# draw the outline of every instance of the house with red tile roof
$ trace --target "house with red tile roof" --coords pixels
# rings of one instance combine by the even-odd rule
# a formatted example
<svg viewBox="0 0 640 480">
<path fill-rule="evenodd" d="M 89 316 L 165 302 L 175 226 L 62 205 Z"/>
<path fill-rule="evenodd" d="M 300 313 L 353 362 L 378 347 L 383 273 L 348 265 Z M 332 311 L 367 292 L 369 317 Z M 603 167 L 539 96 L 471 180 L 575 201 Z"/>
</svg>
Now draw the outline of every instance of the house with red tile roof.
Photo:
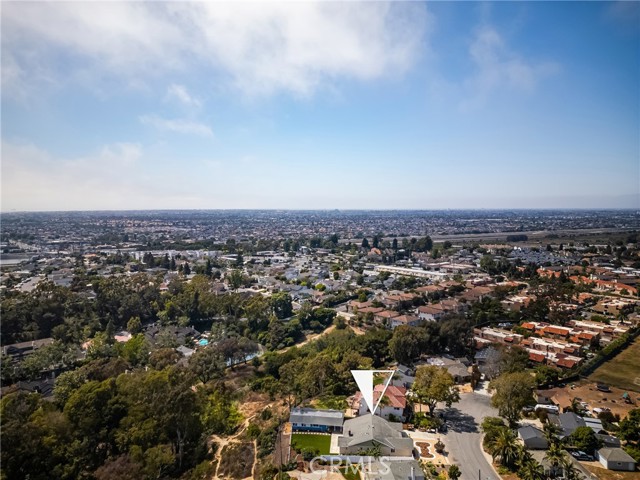
<svg viewBox="0 0 640 480">
<path fill-rule="evenodd" d="M 443 318 L 447 313 L 434 305 L 427 305 L 425 306 L 421 306 L 416 309 L 416 313 L 419 318 L 425 321 L 437 321 Z"/>
<path fill-rule="evenodd" d="M 425 321 L 416 316 L 412 315 L 401 315 L 396 317 L 391 318 L 391 322 L 390 327 L 393 329 L 397 327 L 402 325 L 411 326 L 418 326 Z"/>
<path fill-rule="evenodd" d="M 374 314 L 374 322 L 382 324 L 389 324 L 392 318 L 400 316 L 398 312 L 391 310 L 383 310 Z"/>
<path fill-rule="evenodd" d="M 542 328 L 541 334 L 546 337 L 551 338 L 566 339 L 570 335 L 571 329 L 567 328 L 549 325 Z"/>
<path fill-rule="evenodd" d="M 546 362 L 546 357 L 544 354 L 530 351 L 529 354 L 529 360 L 536 363 L 541 364 L 545 364 Z"/>
<path fill-rule="evenodd" d="M 403 422 L 406 418 L 407 398 L 406 400 L 407 388 L 390 385 L 387 388 L 383 398 L 380 402 L 375 414 L 387 420 L 394 419 Z M 359 416 L 370 413 L 368 408 L 360 392 L 357 392 L 353 398 L 353 404 L 357 411 Z M 378 401 L 384 389 L 384 384 L 379 384 L 374 387 L 374 406 Z"/>
</svg>

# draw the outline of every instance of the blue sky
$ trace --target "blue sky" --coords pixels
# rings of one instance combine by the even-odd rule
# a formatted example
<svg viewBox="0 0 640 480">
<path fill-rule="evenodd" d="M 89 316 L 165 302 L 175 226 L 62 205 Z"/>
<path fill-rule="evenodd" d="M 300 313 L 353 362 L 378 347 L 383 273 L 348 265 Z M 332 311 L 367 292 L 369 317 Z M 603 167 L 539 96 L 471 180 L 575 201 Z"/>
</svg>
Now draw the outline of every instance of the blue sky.
<svg viewBox="0 0 640 480">
<path fill-rule="evenodd" d="M 199 3 L 2 3 L 2 210 L 60 210 L 186 208 L 613 208 L 640 208 L 640 4 L 583 2 L 491 3 Z"/>
</svg>

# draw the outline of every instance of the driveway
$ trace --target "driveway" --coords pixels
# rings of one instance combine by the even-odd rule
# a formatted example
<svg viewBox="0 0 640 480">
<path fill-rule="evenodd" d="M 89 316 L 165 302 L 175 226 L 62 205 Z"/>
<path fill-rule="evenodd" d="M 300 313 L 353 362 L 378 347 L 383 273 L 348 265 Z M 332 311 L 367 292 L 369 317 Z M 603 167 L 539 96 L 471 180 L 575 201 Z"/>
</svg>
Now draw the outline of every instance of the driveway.
<svg viewBox="0 0 640 480">
<path fill-rule="evenodd" d="M 448 455 L 449 463 L 456 464 L 460 467 L 462 480 L 501 480 L 490 463 L 491 457 L 483 452 L 481 444 L 482 433 L 480 427 L 482 420 L 489 416 L 497 416 L 497 410 L 490 406 L 490 396 L 480 393 L 463 393 L 458 403 L 441 411 L 445 414 L 448 430 L 447 434 L 440 437 L 446 446 L 445 450 Z"/>
</svg>

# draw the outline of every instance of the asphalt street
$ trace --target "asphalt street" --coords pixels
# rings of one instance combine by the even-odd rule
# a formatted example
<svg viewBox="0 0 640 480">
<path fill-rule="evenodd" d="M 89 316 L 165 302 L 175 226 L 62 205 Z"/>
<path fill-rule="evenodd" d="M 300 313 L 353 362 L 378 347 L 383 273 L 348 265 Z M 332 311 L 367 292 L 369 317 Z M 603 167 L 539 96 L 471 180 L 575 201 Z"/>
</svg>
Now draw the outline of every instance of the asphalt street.
<svg viewBox="0 0 640 480">
<path fill-rule="evenodd" d="M 461 480 L 500 480 L 489 462 L 482 449 L 481 442 L 482 434 L 480 426 L 483 419 L 488 416 L 497 416 L 497 410 L 490 406 L 490 396 L 479 393 L 466 393 L 461 395 L 461 400 L 450 408 L 442 410 L 445 415 L 448 429 L 447 434 L 442 436 L 449 461 L 458 465 L 462 473 Z"/>
</svg>

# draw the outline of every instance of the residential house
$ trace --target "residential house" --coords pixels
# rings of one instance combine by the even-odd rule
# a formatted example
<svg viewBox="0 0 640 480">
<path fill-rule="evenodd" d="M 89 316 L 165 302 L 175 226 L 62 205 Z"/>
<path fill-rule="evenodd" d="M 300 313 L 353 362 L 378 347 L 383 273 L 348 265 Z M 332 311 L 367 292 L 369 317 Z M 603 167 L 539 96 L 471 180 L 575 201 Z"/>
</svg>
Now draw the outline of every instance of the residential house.
<svg viewBox="0 0 640 480">
<path fill-rule="evenodd" d="M 452 359 L 444 357 L 436 357 L 427 359 L 426 364 L 445 368 L 452 376 L 455 382 L 460 384 L 468 382 L 471 380 L 471 372 L 469 366 L 461 361 L 456 359 Z"/>
<path fill-rule="evenodd" d="M 388 420 L 405 421 L 406 417 L 405 412 L 407 405 L 406 395 L 407 388 L 389 385 L 386 390 L 384 396 L 379 405 L 376 411 L 376 415 Z M 366 415 L 369 411 L 368 407 L 361 394 L 361 392 L 357 392 L 354 397 L 354 403 L 358 411 L 359 416 Z M 374 387 L 374 395 L 373 399 L 374 405 L 377 404 L 384 389 L 384 384 L 379 384 Z"/>
<path fill-rule="evenodd" d="M 399 326 L 403 325 L 410 326 L 418 326 L 424 321 L 417 316 L 411 315 L 399 315 L 399 316 L 391 318 L 390 328 L 394 329 Z"/>
<path fill-rule="evenodd" d="M 342 436 L 338 437 L 339 454 L 344 455 L 366 455 L 369 450 L 379 445 L 381 456 L 392 456 L 409 457 L 413 456 L 413 440 L 404 433 L 402 423 L 396 422 L 389 422 L 377 415 L 366 414 L 355 418 L 344 421 Z"/>
<path fill-rule="evenodd" d="M 491 297 L 493 293 L 493 288 L 489 287 L 482 286 L 478 286 L 470 289 L 462 294 L 461 298 L 465 299 L 466 301 L 470 303 L 482 301 L 484 298 Z"/>
<path fill-rule="evenodd" d="M 607 469 L 621 471 L 636 471 L 636 462 L 630 455 L 620 448 L 601 448 L 597 453 L 598 461 Z"/>
<path fill-rule="evenodd" d="M 543 432 L 537 428 L 531 425 L 526 425 L 518 429 L 518 437 L 523 441 L 524 445 L 527 449 L 538 450 L 544 450 L 548 448 L 548 442 Z"/>
<path fill-rule="evenodd" d="M 16 358 L 21 358 L 25 356 L 29 355 L 33 353 L 40 348 L 47 345 L 53 343 L 54 339 L 52 338 L 46 338 L 44 339 L 36 340 L 24 342 L 8 345 L 2 347 L 2 354 L 5 355 Z"/>
<path fill-rule="evenodd" d="M 425 306 L 421 306 L 416 309 L 416 313 L 418 317 L 422 320 L 427 321 L 439 321 L 444 317 L 446 313 L 440 308 L 438 308 L 433 305 L 427 305 Z"/>
<path fill-rule="evenodd" d="M 350 313 L 358 313 L 361 309 L 373 306 L 371 301 L 367 301 L 361 302 L 356 300 L 352 300 L 346 303 L 346 311 Z"/>
<path fill-rule="evenodd" d="M 391 325 L 391 320 L 396 317 L 401 315 L 397 312 L 392 310 L 384 310 L 380 312 L 374 313 L 374 322 L 384 325 Z"/>
<path fill-rule="evenodd" d="M 584 418 L 572 412 L 566 412 L 558 415 L 550 414 L 548 416 L 549 421 L 560 429 L 560 438 L 568 437 L 579 427 L 588 426 L 597 434 L 603 433 L 604 431 L 600 420 L 592 418 Z"/>
<path fill-rule="evenodd" d="M 398 364 L 392 379 L 390 385 L 394 386 L 403 387 L 407 389 L 411 387 L 415 380 L 415 371 L 413 368 L 400 364 Z"/>
<path fill-rule="evenodd" d="M 292 408 L 290 414 L 290 421 L 293 431 L 326 432 L 338 433 L 342 432 L 342 428 L 344 420 L 344 412 L 336 410 L 323 410 L 308 408 Z"/>
<path fill-rule="evenodd" d="M 418 460 L 399 460 L 391 462 L 384 462 L 377 461 L 369 463 L 364 463 L 365 467 L 363 472 L 364 480 L 425 480 L 425 475 Z"/>
</svg>

